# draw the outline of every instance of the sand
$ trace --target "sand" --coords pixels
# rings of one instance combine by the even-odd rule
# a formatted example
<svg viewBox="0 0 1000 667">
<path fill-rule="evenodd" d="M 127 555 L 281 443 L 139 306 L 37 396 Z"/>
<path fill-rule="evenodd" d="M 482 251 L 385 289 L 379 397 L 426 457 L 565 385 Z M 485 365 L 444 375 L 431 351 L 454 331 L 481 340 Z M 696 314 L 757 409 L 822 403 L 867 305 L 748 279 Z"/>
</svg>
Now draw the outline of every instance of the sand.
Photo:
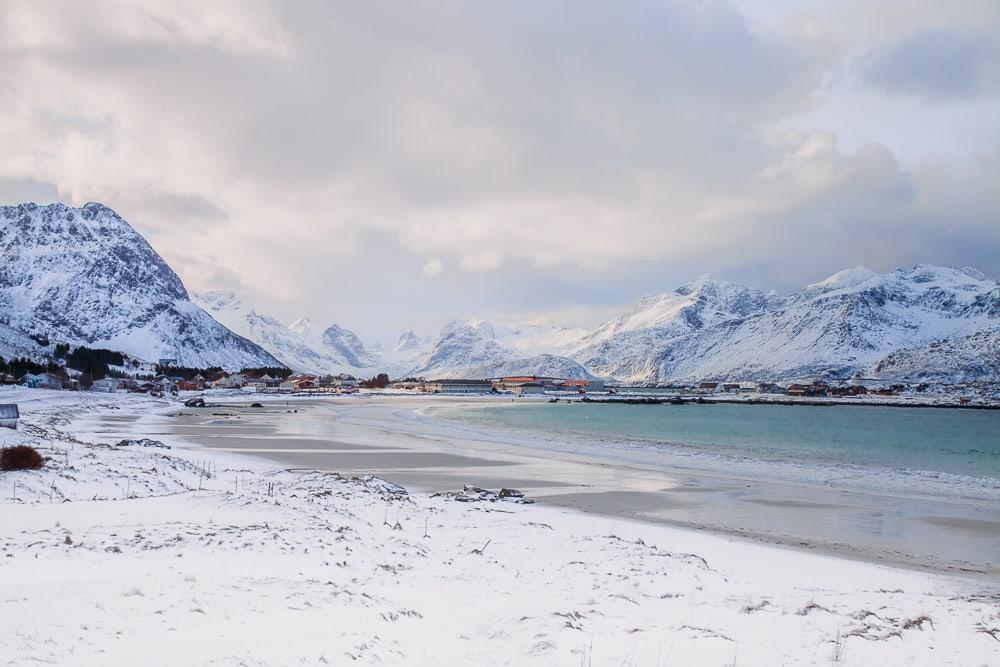
<svg viewBox="0 0 1000 667">
<path fill-rule="evenodd" d="M 50 458 L 41 471 L 0 473 L 0 664 L 275 665 L 302 664 L 517 665 L 989 665 L 1000 657 L 1000 588 L 995 580 L 890 567 L 597 512 L 580 512 L 550 503 L 458 502 L 447 497 L 404 491 L 373 476 L 353 479 L 322 472 L 287 471 L 270 458 L 196 446 L 190 434 L 163 437 L 172 449 L 106 446 L 116 438 L 169 424 L 177 404 L 143 397 L 0 389 L 0 399 L 22 404 L 22 429 L 0 433 L 0 446 L 31 442 Z M 592 493 L 600 504 L 647 503 L 644 493 L 659 498 L 658 488 L 685 488 L 666 497 L 688 503 L 727 487 L 713 483 L 664 486 L 657 474 L 518 454 L 514 449 L 458 442 L 427 432 L 400 434 L 410 419 L 380 405 L 371 413 L 357 400 L 326 418 L 308 416 L 267 424 L 272 437 L 408 447 L 405 452 L 478 456 L 505 465 L 455 466 L 453 459 L 437 459 L 444 467 L 402 471 L 433 485 L 467 473 L 489 478 L 512 474 L 551 485 L 534 489 L 557 497 Z M 551 479 L 566 470 L 591 472 L 590 481 L 645 480 L 659 485 L 633 491 L 603 491 Z M 365 450 L 364 456 L 393 457 L 402 452 Z"/>
</svg>

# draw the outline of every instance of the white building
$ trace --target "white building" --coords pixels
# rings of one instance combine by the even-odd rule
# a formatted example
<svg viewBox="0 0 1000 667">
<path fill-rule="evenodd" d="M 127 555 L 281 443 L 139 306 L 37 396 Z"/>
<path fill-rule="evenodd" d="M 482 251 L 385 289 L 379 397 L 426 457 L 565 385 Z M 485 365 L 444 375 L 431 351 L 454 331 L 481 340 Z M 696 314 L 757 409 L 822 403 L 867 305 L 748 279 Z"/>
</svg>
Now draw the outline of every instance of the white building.
<svg viewBox="0 0 1000 667">
<path fill-rule="evenodd" d="M 449 379 L 427 381 L 422 387 L 422 391 L 433 393 L 462 394 L 476 394 L 491 393 L 493 390 L 492 382 L 485 380 Z"/>
<path fill-rule="evenodd" d="M 91 391 L 106 393 L 114 393 L 120 388 L 120 380 L 113 378 L 105 378 L 94 381 L 91 387 Z"/>
<path fill-rule="evenodd" d="M 332 379 L 331 385 L 339 389 L 346 388 L 357 388 L 360 382 L 358 379 L 351 375 L 347 374 L 340 374 Z"/>
</svg>

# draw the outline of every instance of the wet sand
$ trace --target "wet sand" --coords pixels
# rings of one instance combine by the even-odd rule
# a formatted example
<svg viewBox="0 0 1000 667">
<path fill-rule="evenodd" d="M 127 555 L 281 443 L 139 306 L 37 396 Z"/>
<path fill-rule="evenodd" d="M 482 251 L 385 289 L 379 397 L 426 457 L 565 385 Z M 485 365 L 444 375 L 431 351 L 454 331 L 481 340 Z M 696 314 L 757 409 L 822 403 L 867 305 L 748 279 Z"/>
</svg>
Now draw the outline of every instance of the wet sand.
<svg viewBox="0 0 1000 667">
<path fill-rule="evenodd" d="M 227 416 L 212 415 L 223 410 L 184 410 L 181 415 L 157 424 L 141 425 L 152 438 L 163 433 L 182 446 L 223 450 L 261 457 L 291 468 L 313 468 L 349 474 L 374 474 L 418 491 L 454 490 L 468 484 L 495 489 L 504 486 L 529 490 L 529 496 L 539 502 L 602 514 L 709 530 L 741 538 L 827 552 L 847 557 L 939 571 L 967 573 L 994 578 L 1000 575 L 1000 512 L 997 507 L 842 490 L 824 486 L 786 483 L 704 473 L 661 470 L 534 450 L 510 443 L 512 435 L 501 432 L 457 433 L 444 424 L 414 413 L 440 401 L 399 397 L 296 403 L 296 411 L 226 407 Z M 136 424 L 108 422 L 103 427 L 108 436 L 135 436 Z"/>
</svg>

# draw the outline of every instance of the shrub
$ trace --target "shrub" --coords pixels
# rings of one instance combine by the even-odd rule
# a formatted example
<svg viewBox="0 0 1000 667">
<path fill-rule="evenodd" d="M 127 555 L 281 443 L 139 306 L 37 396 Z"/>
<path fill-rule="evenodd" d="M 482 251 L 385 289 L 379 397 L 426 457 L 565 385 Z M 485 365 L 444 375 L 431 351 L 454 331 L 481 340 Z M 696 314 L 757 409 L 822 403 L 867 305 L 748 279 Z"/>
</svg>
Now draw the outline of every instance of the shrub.
<svg viewBox="0 0 1000 667">
<path fill-rule="evenodd" d="M 6 471 L 19 470 L 35 470 L 44 467 L 44 460 L 37 450 L 29 446 L 22 445 L 5 448 L 0 451 L 0 470 Z"/>
</svg>

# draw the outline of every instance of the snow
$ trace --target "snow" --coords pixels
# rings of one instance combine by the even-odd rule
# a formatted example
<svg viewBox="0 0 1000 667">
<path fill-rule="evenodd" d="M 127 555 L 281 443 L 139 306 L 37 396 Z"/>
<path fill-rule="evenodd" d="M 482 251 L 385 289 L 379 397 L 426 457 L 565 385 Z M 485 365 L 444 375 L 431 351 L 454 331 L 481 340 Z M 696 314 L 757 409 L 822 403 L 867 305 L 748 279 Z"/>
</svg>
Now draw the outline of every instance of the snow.
<svg viewBox="0 0 1000 667">
<path fill-rule="evenodd" d="M 644 297 L 635 307 L 589 331 L 576 327 L 525 325 L 504 327 L 479 318 L 452 321 L 431 341 L 406 332 L 392 350 L 371 347 L 352 331 L 333 323 L 321 332 L 305 317 L 289 325 L 256 310 L 231 291 L 195 295 L 193 304 L 178 276 L 125 220 L 100 203 L 79 207 L 25 205 L 0 207 L 0 356 L 44 358 L 51 349 L 39 346 L 29 335 L 46 335 L 51 341 L 113 349 L 141 359 L 177 358 L 181 365 L 234 369 L 285 364 L 297 371 L 368 376 L 488 377 L 507 373 L 583 378 L 597 375 L 626 382 L 658 383 L 715 380 L 793 381 L 857 376 L 944 382 L 1000 381 L 997 365 L 991 362 L 1000 328 L 1000 284 L 976 270 L 923 264 L 882 274 L 861 266 L 843 270 L 786 298 L 705 275 L 666 293 Z"/>
<path fill-rule="evenodd" d="M 0 331 L 0 356 L 26 352 L 37 358 L 44 354 L 43 349 L 26 349 L 22 338 L 28 334 L 45 335 L 52 341 L 114 349 L 142 359 L 176 358 L 180 364 L 238 369 L 244 366 L 274 365 L 277 361 L 258 346 L 230 332 L 189 301 L 187 292 L 177 275 L 127 222 L 104 205 L 89 203 L 77 209 L 60 204 L 41 206 L 30 204 L 0 207 L 0 309 L 4 317 L 4 329 Z"/>
<path fill-rule="evenodd" d="M 854 289 L 868 282 L 879 278 L 879 274 L 865 267 L 857 266 L 856 267 L 840 271 L 817 283 L 809 285 L 804 290 L 808 292 L 825 292 L 842 289 Z"/>
<path fill-rule="evenodd" d="M 373 376 L 382 369 L 382 359 L 368 351 L 357 335 L 334 324 L 322 332 L 317 332 L 308 318 L 300 318 L 287 326 L 274 317 L 258 313 L 254 308 L 243 303 L 237 294 L 228 290 L 194 294 L 194 300 L 229 328 L 264 348 L 283 363 L 297 372 L 331 374 L 347 373 L 364 376 Z"/>
<path fill-rule="evenodd" d="M 859 375 L 903 379 L 934 378 L 953 381 L 998 379 L 994 365 L 969 363 L 968 358 L 987 353 L 1000 328 L 1000 285 L 971 270 L 926 265 L 879 274 L 862 267 L 845 270 L 784 299 L 732 284 L 702 278 L 665 295 L 645 298 L 633 311 L 601 326 L 587 340 L 588 344 L 572 355 L 591 370 L 627 381 L 663 382 L 711 379 L 791 381 Z M 950 340 L 955 344 L 942 347 L 941 342 Z M 889 360 L 907 358 L 905 364 Z"/>
<path fill-rule="evenodd" d="M 514 503 L 458 503 L 443 497 L 400 493 L 375 478 L 346 479 L 333 474 L 278 470 L 256 460 L 194 450 L 98 446 L 85 425 L 99 415 L 142 415 L 135 428 L 177 408 L 167 401 L 129 395 L 108 396 L 2 388 L 0 399 L 22 403 L 23 430 L 0 433 L 2 443 L 32 442 L 52 458 L 41 472 L 0 473 L 4 522 L 0 568 L 0 654 L 11 663 L 48 662 L 83 664 L 461 664 L 613 665 L 630 664 L 989 664 L 997 658 L 997 592 L 984 582 L 902 570 L 744 542 L 684 530 Z"/>
<path fill-rule="evenodd" d="M 411 374 L 437 378 L 483 378 L 513 375 L 531 375 L 568 378 L 589 378 L 593 376 L 580 364 L 569 358 L 548 354 L 525 357 L 499 343 L 495 338 L 495 329 L 487 322 L 470 323 L 457 320 L 449 323 L 443 328 L 439 337 L 419 368 L 415 369 Z"/>
<path fill-rule="evenodd" d="M 634 308 L 590 331 L 572 327 L 528 325 L 505 327 L 477 318 L 450 321 L 432 342 L 406 332 L 394 349 L 371 355 L 372 363 L 396 376 L 481 377 L 514 374 L 578 377 L 603 376 L 627 382 L 689 382 L 707 379 L 790 381 L 858 375 L 896 380 L 996 381 L 1000 376 L 988 357 L 1000 332 L 1000 285 L 974 269 L 921 265 L 880 274 L 861 266 L 847 269 L 785 297 L 704 275 L 669 292 L 643 298 Z M 289 329 L 274 321 L 253 331 L 232 322 L 220 311 L 219 318 L 295 367 L 318 363 L 308 355 L 324 346 L 305 320 L 291 327 L 301 337 L 313 336 L 305 354 L 293 353 L 294 344 L 283 339 Z M 344 348 L 335 355 L 340 364 L 365 347 L 352 333 L 332 326 Z"/>
</svg>

